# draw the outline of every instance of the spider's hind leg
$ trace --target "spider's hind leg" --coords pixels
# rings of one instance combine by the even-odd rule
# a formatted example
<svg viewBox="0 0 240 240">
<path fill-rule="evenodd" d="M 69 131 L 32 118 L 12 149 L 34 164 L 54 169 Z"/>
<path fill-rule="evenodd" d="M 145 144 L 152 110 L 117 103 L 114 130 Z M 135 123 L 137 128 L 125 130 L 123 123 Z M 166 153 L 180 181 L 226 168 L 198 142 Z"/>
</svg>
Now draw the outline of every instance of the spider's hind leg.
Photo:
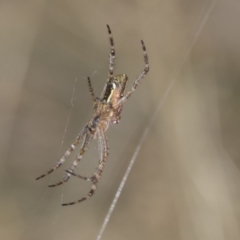
<svg viewBox="0 0 240 240">
<path fill-rule="evenodd" d="M 73 143 L 67 150 L 64 154 L 57 162 L 55 166 L 45 173 L 40 176 L 35 179 L 38 180 L 48 175 L 58 169 L 65 161 L 69 156 L 75 149 L 76 147 L 80 142 L 86 133 L 86 127 L 83 128 L 83 129 L 77 137 Z"/>
<path fill-rule="evenodd" d="M 99 141 L 99 146 L 100 158 L 99 165 L 97 169 L 90 179 L 89 177 L 85 177 L 78 174 L 76 174 L 68 170 L 66 170 L 67 174 L 69 174 L 77 177 L 84 180 L 93 182 L 92 183 L 92 185 L 91 189 L 86 196 L 76 201 L 62 204 L 62 206 L 72 205 L 78 203 L 82 202 L 82 201 L 86 200 L 92 196 L 95 192 L 104 167 L 107 160 L 108 152 L 108 145 L 107 138 L 104 131 L 102 129 L 98 129 L 99 131 L 98 137 Z"/>
<path fill-rule="evenodd" d="M 95 183 L 94 182 L 91 188 L 91 189 L 86 196 L 78 200 L 73 202 L 66 203 L 60 204 L 63 206 L 73 205 L 77 203 L 79 203 L 88 199 L 94 194 L 97 188 L 97 184 Z"/>
<path fill-rule="evenodd" d="M 101 175 L 97 175 L 95 174 L 99 171 L 94 172 L 96 173 L 91 177 L 88 177 L 82 176 L 78 174 L 76 174 L 68 170 L 64 170 L 69 174 L 75 176 L 83 180 L 90 181 L 92 182 L 92 185 L 90 190 L 86 196 L 81 198 L 81 199 L 78 200 L 73 202 L 65 203 L 61 204 L 62 206 L 66 206 L 73 205 L 77 203 L 79 203 L 88 199 L 94 194 L 97 188 L 97 184 L 99 180 L 100 176 Z"/>
<path fill-rule="evenodd" d="M 79 174 L 77 174 L 73 172 L 70 170 L 65 170 L 66 173 L 79 178 L 86 181 L 92 181 L 93 177 L 94 176 L 89 177 L 83 176 Z"/>
<path fill-rule="evenodd" d="M 87 149 L 88 145 L 92 138 L 92 135 L 90 135 L 87 133 L 86 133 L 81 147 L 80 151 L 78 155 L 74 161 L 71 166 L 68 170 L 67 174 L 64 176 L 62 180 L 54 184 L 47 186 L 50 187 L 55 187 L 60 185 L 68 181 L 71 176 L 73 175 L 74 171 L 77 166 L 79 162 L 83 157 L 83 156 Z"/>
</svg>

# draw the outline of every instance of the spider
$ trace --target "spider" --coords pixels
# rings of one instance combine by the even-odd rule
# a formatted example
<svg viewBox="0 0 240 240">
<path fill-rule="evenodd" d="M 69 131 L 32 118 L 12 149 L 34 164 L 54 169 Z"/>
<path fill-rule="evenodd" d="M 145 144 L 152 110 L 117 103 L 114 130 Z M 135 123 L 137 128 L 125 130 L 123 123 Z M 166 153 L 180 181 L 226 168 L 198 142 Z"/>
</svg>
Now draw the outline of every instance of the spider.
<svg viewBox="0 0 240 240">
<path fill-rule="evenodd" d="M 93 103 L 93 118 L 84 126 L 82 130 L 64 154 L 57 162 L 55 166 L 44 174 L 35 179 L 38 180 L 53 172 L 60 167 L 74 150 L 81 141 L 82 143 L 79 153 L 70 167 L 66 172 L 62 180 L 55 184 L 50 185 L 47 187 L 53 187 L 58 186 L 68 181 L 71 176 L 77 177 L 83 180 L 91 182 L 92 184 L 91 188 L 87 195 L 76 201 L 61 204 L 64 206 L 76 204 L 88 199 L 94 194 L 106 163 L 109 152 L 108 142 L 106 132 L 110 124 L 118 124 L 120 120 L 124 102 L 127 100 L 136 89 L 140 81 L 149 71 L 148 57 L 144 43 L 141 39 L 144 61 L 144 68 L 134 82 L 131 90 L 125 93 L 125 89 L 128 79 L 127 74 L 122 74 L 113 76 L 115 53 L 114 41 L 110 27 L 107 24 L 107 27 L 110 43 L 109 69 L 108 78 L 100 98 L 95 97 L 90 78 L 88 76 L 88 83 L 89 91 L 91 95 Z M 98 138 L 99 152 L 99 164 L 93 175 L 89 177 L 82 176 L 74 172 L 79 162 L 83 157 L 91 140 Z"/>
</svg>

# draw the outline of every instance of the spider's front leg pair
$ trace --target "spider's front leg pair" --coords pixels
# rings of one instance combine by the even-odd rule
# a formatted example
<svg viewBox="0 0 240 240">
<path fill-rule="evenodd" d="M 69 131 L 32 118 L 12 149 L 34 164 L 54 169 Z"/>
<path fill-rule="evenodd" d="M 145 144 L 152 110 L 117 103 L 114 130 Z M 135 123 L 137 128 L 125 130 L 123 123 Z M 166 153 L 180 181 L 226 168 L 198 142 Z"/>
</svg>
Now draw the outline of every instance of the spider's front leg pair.
<svg viewBox="0 0 240 240">
<path fill-rule="evenodd" d="M 142 39 L 141 42 L 143 51 L 144 63 L 144 68 L 141 72 L 140 74 L 135 80 L 130 91 L 129 91 L 121 98 L 120 99 L 117 104 L 118 106 L 123 104 L 131 95 L 137 88 L 141 80 L 142 79 L 146 76 L 149 71 L 149 65 L 148 56 L 146 50 L 145 44 L 144 43 Z"/>
</svg>

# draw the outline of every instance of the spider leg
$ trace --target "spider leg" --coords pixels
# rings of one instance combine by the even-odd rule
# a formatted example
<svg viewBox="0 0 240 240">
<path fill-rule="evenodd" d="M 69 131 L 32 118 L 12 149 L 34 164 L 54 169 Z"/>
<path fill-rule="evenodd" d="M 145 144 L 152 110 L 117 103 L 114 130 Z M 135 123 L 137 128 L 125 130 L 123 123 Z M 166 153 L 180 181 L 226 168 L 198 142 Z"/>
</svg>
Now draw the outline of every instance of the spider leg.
<svg viewBox="0 0 240 240">
<path fill-rule="evenodd" d="M 109 79 L 112 79 L 113 75 L 114 62 L 115 58 L 115 51 L 114 42 L 111 30 L 108 24 L 107 27 L 109 36 L 110 44 L 110 49 L 109 64 L 109 73 L 108 75 Z"/>
<path fill-rule="evenodd" d="M 86 133 L 87 126 L 86 125 L 77 137 L 73 143 L 67 150 L 64 154 L 57 162 L 55 166 L 44 174 L 36 178 L 36 180 L 38 180 L 48 175 L 53 172 L 62 165 L 76 147 L 82 139 Z"/>
<path fill-rule="evenodd" d="M 116 54 L 115 49 L 114 42 L 111 29 L 110 28 L 108 24 L 107 23 L 107 28 L 109 37 L 110 47 L 109 64 L 109 69 L 107 83 L 111 81 L 112 81 L 113 77 L 114 62 L 115 58 L 115 52 Z M 108 84 L 106 84 L 103 90 L 100 98 L 102 99 L 103 96 L 105 92 L 107 85 Z"/>
<path fill-rule="evenodd" d="M 92 177 L 88 177 L 80 175 L 70 171 L 71 170 L 66 170 L 64 171 L 71 175 L 79 178 L 86 181 L 92 181 Z"/>
<path fill-rule="evenodd" d="M 77 203 L 79 203 L 85 200 L 86 200 L 91 197 L 94 193 L 97 187 L 97 185 L 95 184 L 93 184 L 90 191 L 89 192 L 86 196 L 78 200 L 73 202 L 65 203 L 61 204 L 62 206 L 66 206 L 73 205 Z"/>
<path fill-rule="evenodd" d="M 77 174 L 70 170 L 65 170 L 68 174 L 72 175 L 86 181 L 91 181 L 93 182 L 97 177 L 95 176 L 99 176 L 98 180 L 99 179 L 101 175 L 107 159 L 108 151 L 108 143 L 107 138 L 104 132 L 102 130 L 101 136 L 99 133 L 98 137 L 99 153 L 100 156 L 99 165 L 97 169 L 94 174 L 90 177 L 83 176 L 79 174 Z M 106 156 L 104 155 L 107 154 Z"/>
<path fill-rule="evenodd" d="M 96 97 L 95 97 L 91 82 L 90 78 L 88 76 L 88 84 L 89 90 L 91 94 L 92 98 L 92 100 L 94 103 L 95 105 L 96 103 Z"/>
<path fill-rule="evenodd" d="M 50 187 L 55 187 L 60 185 L 68 181 L 74 171 L 74 170 L 77 166 L 79 162 L 82 158 L 87 149 L 88 145 L 92 138 L 92 135 L 86 133 L 81 147 L 80 151 L 78 155 L 74 161 L 71 166 L 68 170 L 67 175 L 66 173 L 62 180 L 54 184 L 47 186 Z"/>
<path fill-rule="evenodd" d="M 145 77 L 149 71 L 149 64 L 148 57 L 145 45 L 142 39 L 141 42 L 143 51 L 144 63 L 144 68 L 134 82 L 131 90 L 126 93 L 117 103 L 115 107 L 120 105 L 127 100 L 136 89 L 138 86 L 141 80 L 141 79 Z"/>
<path fill-rule="evenodd" d="M 99 165 L 96 171 L 91 178 L 85 177 L 82 176 L 71 172 L 67 170 L 67 173 L 80 178 L 81 179 L 85 180 L 90 181 L 93 183 L 91 189 L 86 196 L 76 201 L 67 203 L 63 203 L 62 206 L 66 206 L 75 204 L 86 200 L 92 196 L 95 192 L 97 188 L 97 184 L 100 178 L 103 171 L 103 169 L 107 160 L 108 152 L 109 154 L 107 138 L 104 131 L 100 129 L 98 129 L 99 131 L 98 135 L 100 151 L 100 160 Z"/>
</svg>

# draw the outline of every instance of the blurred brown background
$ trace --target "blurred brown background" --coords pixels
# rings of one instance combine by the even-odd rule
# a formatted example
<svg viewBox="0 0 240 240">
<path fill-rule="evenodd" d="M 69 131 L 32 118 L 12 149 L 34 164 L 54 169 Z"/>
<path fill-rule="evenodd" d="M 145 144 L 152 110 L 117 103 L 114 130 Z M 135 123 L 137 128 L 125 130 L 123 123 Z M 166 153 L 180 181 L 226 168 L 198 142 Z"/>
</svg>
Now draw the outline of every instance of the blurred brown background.
<svg viewBox="0 0 240 240">
<path fill-rule="evenodd" d="M 102 239 L 109 240 L 159 239 L 164 240 L 240 240 L 240 127 L 240 0 L 200 1 L 196 0 L 148 1 L 91 1 L 63 0 L 7 1 L 0 2 L 0 124 L 1 129 L 0 140 L 0 195 L 0 239 L 36 240 L 41 239 L 95 239 L 127 167 L 145 129 L 151 127 L 144 142 Z M 60 179 L 76 154 L 55 173 L 39 181 L 34 181 L 37 177 L 53 166 L 58 158 L 66 149 L 92 115 L 92 104 L 86 81 L 87 76 L 91 77 L 95 93 L 99 96 L 107 78 L 109 46 L 106 24 L 110 25 L 113 32 L 117 54 L 115 73 L 126 73 L 129 77 L 129 87 L 143 67 L 143 60 L 140 39 L 145 40 L 151 68 L 149 75 L 144 79 L 138 89 L 125 105 L 120 125 L 111 126 L 108 132 L 110 155 L 97 192 L 91 200 L 69 207 L 61 207 L 60 203 L 80 199 L 88 190 L 90 185 L 75 178 L 59 188 L 48 189 L 47 185 Z M 77 169 L 88 176 L 97 164 L 97 150 L 94 143 Z M 165 100 L 158 115 L 153 124 L 149 125 L 153 115 L 165 95 Z M 167 95 L 168 87 L 174 82 L 171 90 Z"/>
</svg>

